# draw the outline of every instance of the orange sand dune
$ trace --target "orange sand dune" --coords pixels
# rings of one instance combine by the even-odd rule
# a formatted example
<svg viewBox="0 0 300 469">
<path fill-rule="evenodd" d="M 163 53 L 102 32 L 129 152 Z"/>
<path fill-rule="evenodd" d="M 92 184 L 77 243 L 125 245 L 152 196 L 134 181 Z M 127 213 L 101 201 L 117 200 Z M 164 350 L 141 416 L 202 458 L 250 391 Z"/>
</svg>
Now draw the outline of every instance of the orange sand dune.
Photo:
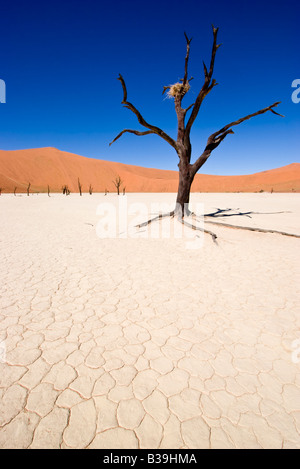
<svg viewBox="0 0 300 469">
<path fill-rule="evenodd" d="M 78 178 L 80 178 L 83 192 L 87 192 L 90 184 L 95 192 L 114 191 L 116 190 L 112 182 L 118 174 L 123 181 L 127 192 L 176 192 L 178 184 L 178 173 L 173 171 L 153 169 L 119 163 L 93 159 L 66 152 L 53 148 L 40 148 L 34 149 L 8 151 L 0 150 L 0 186 L 3 192 L 13 192 L 15 187 L 18 192 L 25 192 L 29 182 L 31 183 L 31 191 L 42 192 L 46 191 L 49 184 L 51 192 L 60 192 L 63 185 L 68 185 L 71 192 L 78 192 Z M 203 174 L 197 174 L 192 187 L 192 191 L 199 192 L 257 192 L 262 190 L 267 191 L 283 192 L 300 191 L 300 163 L 294 163 L 283 167 L 250 175 L 240 176 L 215 176 Z"/>
</svg>

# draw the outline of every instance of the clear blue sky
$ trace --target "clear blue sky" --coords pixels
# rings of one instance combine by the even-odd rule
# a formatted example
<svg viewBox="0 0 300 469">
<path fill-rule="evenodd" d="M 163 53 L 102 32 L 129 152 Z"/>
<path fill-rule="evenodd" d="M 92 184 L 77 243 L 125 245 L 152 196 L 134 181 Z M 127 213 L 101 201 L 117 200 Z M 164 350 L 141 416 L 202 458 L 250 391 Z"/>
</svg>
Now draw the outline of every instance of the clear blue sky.
<svg viewBox="0 0 300 469">
<path fill-rule="evenodd" d="M 120 1 L 85 0 L 11 1 L 1 3 L 0 56 L 0 78 L 6 81 L 7 103 L 0 105 L 0 148 L 8 150 L 41 147 L 52 147 L 94 158 L 165 169 L 177 169 L 177 154 L 167 143 L 155 135 L 141 137 L 125 134 L 109 148 L 109 142 L 124 128 L 146 130 L 140 127 L 135 116 L 121 105 L 122 89 L 117 77 L 120 72 L 125 78 L 129 100 L 139 109 L 147 121 L 160 127 L 176 139 L 176 118 L 173 101 L 162 96 L 163 86 L 174 83 L 183 77 L 186 48 L 184 31 L 192 37 L 189 73 L 194 77 L 190 90 L 183 103 L 187 105 L 193 102 L 203 82 L 202 59 L 209 63 L 212 43 L 211 23 L 219 27 L 219 41 L 222 45 L 217 54 L 214 77 L 219 84 L 206 98 L 192 131 L 193 160 L 201 154 L 209 135 L 231 121 L 278 101 L 283 101 L 277 110 L 286 116 L 284 119 L 268 113 L 241 124 L 213 153 L 200 172 L 214 174 L 247 174 L 300 161 L 300 105 L 292 102 L 292 81 L 300 78 L 299 26 L 300 12 L 299 0 L 271 1 L 221 1 L 205 2 L 201 0 L 178 1 L 154 0 L 150 2 L 132 0 Z"/>
</svg>

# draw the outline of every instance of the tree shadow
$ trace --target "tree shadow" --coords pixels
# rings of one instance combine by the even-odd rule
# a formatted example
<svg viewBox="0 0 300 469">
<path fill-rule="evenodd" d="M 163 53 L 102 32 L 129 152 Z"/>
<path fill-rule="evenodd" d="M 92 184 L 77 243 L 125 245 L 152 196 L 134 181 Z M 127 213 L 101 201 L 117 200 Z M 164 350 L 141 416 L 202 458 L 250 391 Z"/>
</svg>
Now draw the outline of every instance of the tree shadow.
<svg viewBox="0 0 300 469">
<path fill-rule="evenodd" d="M 239 212 L 240 208 L 234 209 L 229 208 L 225 209 L 216 208 L 216 212 L 207 213 L 203 215 L 198 215 L 192 212 L 192 215 L 195 220 L 198 221 L 206 219 L 206 223 L 217 225 L 229 228 L 239 229 L 267 233 L 275 233 L 287 236 L 293 237 L 300 238 L 300 235 L 285 232 L 272 229 L 266 229 L 257 227 L 234 225 L 223 222 L 222 218 L 227 217 L 240 216 L 245 217 L 252 218 L 252 215 L 267 215 L 287 213 L 293 213 L 290 211 L 266 212 L 245 211 L 245 212 L 240 211 Z M 221 218 L 221 221 L 212 221 L 218 218 Z"/>
<path fill-rule="evenodd" d="M 188 217 L 177 217 L 178 221 L 190 228 L 194 230 L 201 231 L 210 235 L 216 244 L 217 235 L 212 232 L 187 221 L 190 217 L 196 221 L 207 219 L 206 223 L 212 224 L 229 228 L 268 233 L 274 233 L 292 237 L 300 238 L 300 235 L 272 229 L 266 229 L 257 227 L 233 225 L 222 221 L 212 221 L 213 219 L 220 218 L 238 216 L 242 216 L 252 218 L 252 215 L 267 215 L 286 213 L 293 213 L 290 211 L 266 212 L 256 212 L 252 211 L 242 212 L 239 208 L 235 209 L 229 208 L 224 209 L 216 208 L 214 212 L 204 214 L 200 215 L 193 212 L 189 212 Z M 137 225 L 136 228 L 144 227 L 155 221 L 157 221 L 165 217 L 174 217 L 176 212 L 172 211 L 167 213 L 161 214 L 155 217 Z"/>
<path fill-rule="evenodd" d="M 217 207 L 215 212 L 207 213 L 202 216 L 205 218 L 220 218 L 238 216 L 245 216 L 252 219 L 252 215 L 259 215 L 288 213 L 292 213 L 290 211 L 268 212 L 257 212 L 251 211 L 245 212 L 241 212 L 239 208 L 235 209 L 231 208 L 222 209 Z"/>
</svg>

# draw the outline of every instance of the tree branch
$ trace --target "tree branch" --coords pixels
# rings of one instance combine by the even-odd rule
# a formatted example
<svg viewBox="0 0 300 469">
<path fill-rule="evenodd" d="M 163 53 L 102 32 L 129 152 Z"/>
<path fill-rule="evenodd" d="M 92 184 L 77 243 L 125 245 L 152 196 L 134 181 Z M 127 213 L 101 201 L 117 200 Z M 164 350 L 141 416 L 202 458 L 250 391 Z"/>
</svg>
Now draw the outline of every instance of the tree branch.
<svg viewBox="0 0 300 469">
<path fill-rule="evenodd" d="M 166 141 L 177 151 L 177 146 L 175 141 L 168 135 L 162 130 L 158 127 L 152 125 L 147 122 L 133 104 L 127 101 L 127 91 L 126 87 L 125 82 L 121 74 L 119 74 L 118 80 L 121 82 L 123 90 L 123 98 L 122 103 L 124 107 L 129 109 L 136 115 L 138 120 L 141 125 L 149 129 L 151 132 L 141 133 L 143 132 L 137 133 L 139 131 L 131 131 L 127 129 L 119 134 L 111 143 L 112 143 L 116 140 L 125 132 L 135 133 L 137 135 L 145 135 L 151 133 L 155 133 Z"/>
<path fill-rule="evenodd" d="M 143 131 L 143 132 L 135 130 L 127 129 L 125 129 L 119 133 L 114 139 L 113 141 L 109 143 L 109 146 L 121 137 L 124 133 L 129 132 L 127 133 L 132 133 L 136 135 L 141 136 L 150 134 L 154 134 L 155 132 L 150 130 L 148 131 Z"/>
<path fill-rule="evenodd" d="M 192 40 L 192 38 L 190 39 L 189 40 L 185 32 L 184 33 L 186 39 L 187 45 L 187 51 L 185 59 L 185 72 L 183 82 L 183 86 L 185 86 L 188 80 L 188 65 L 190 49 L 190 43 Z"/>
<path fill-rule="evenodd" d="M 218 28 L 215 28 L 212 24 L 213 32 L 213 45 L 211 55 L 210 66 L 209 71 L 203 61 L 203 63 L 205 80 L 203 85 L 198 95 L 192 112 L 186 126 L 186 130 L 189 135 L 192 126 L 199 112 L 202 103 L 207 94 L 213 89 L 213 87 L 217 85 L 216 81 L 212 79 L 214 68 L 215 58 L 217 49 L 221 46 L 217 44 L 217 38 Z"/>
<path fill-rule="evenodd" d="M 163 89 L 162 95 L 168 90 L 172 87 L 170 86 L 164 86 Z"/>
<path fill-rule="evenodd" d="M 273 113 L 282 117 L 284 117 L 284 116 L 276 112 L 271 108 L 276 107 L 280 104 L 280 102 L 276 102 L 271 105 L 256 112 L 248 115 L 244 117 L 232 122 L 210 136 L 214 138 L 222 134 L 232 127 L 238 125 L 246 120 L 256 116 L 267 112 L 270 111 Z"/>
<path fill-rule="evenodd" d="M 196 103 L 192 103 L 192 104 L 185 109 L 184 110 L 186 114 L 195 104 Z"/>
<path fill-rule="evenodd" d="M 278 106 L 279 102 L 275 102 L 274 104 L 258 111 L 254 113 L 248 115 L 230 123 L 211 135 L 210 136 L 207 141 L 207 144 L 204 151 L 200 157 L 196 161 L 192 166 L 191 164 L 193 174 L 196 174 L 201 167 L 207 160 L 213 150 L 219 146 L 219 145 L 225 138 L 229 134 L 234 134 L 232 127 L 238 125 L 243 122 L 249 119 L 258 115 L 263 114 L 269 111 L 279 116 L 284 117 L 284 116 L 274 111 L 273 108 Z"/>
</svg>

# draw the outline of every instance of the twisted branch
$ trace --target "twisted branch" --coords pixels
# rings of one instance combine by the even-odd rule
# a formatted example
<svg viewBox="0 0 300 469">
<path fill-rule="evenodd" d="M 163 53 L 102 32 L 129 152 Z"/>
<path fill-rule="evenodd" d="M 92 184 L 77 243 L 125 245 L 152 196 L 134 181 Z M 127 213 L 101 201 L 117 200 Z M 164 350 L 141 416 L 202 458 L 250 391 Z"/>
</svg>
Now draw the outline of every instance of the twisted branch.
<svg viewBox="0 0 300 469">
<path fill-rule="evenodd" d="M 143 132 L 135 130 L 127 129 L 125 129 L 119 133 L 114 139 L 113 141 L 109 143 L 109 146 L 117 140 L 125 133 L 132 133 L 139 136 L 142 136 L 155 133 L 155 132 L 150 130 L 148 131 L 143 131 Z"/>
<path fill-rule="evenodd" d="M 284 117 L 284 116 L 274 111 L 273 108 L 278 106 L 281 102 L 276 102 L 271 105 L 256 112 L 248 115 L 230 123 L 211 135 L 210 136 L 207 141 L 207 144 L 204 151 L 200 157 L 196 161 L 192 166 L 192 170 L 194 174 L 199 170 L 209 157 L 212 151 L 219 146 L 219 145 L 224 139 L 228 134 L 234 134 L 232 127 L 238 125 L 247 120 L 255 116 L 266 113 L 266 112 L 270 111 L 275 114 Z"/>
<path fill-rule="evenodd" d="M 284 117 L 284 116 L 276 112 L 271 108 L 276 107 L 280 104 L 280 102 L 276 102 L 271 105 L 256 112 L 248 115 L 237 120 L 225 126 L 221 129 L 213 134 L 212 135 L 211 137 L 215 138 L 216 137 L 223 134 L 229 129 L 234 126 L 238 125 L 246 120 L 247 120 L 253 117 L 267 112 L 270 111 L 273 113 L 282 117 Z"/>
<path fill-rule="evenodd" d="M 187 51 L 185 59 L 185 72 L 183 82 L 183 86 L 185 86 L 188 81 L 188 65 L 190 49 L 190 44 L 193 38 L 189 39 L 188 38 L 185 32 L 184 33 L 187 44 Z"/>
<path fill-rule="evenodd" d="M 198 95 L 191 114 L 186 126 L 186 130 L 189 135 L 192 126 L 199 112 L 202 103 L 205 97 L 217 84 L 215 80 L 212 80 L 212 77 L 214 69 L 215 58 L 217 50 L 221 44 L 217 44 L 217 38 L 218 28 L 215 28 L 212 24 L 213 34 L 213 45 L 211 55 L 210 66 L 209 71 L 203 61 L 204 70 L 204 74 L 205 78 L 204 83 Z"/>
<path fill-rule="evenodd" d="M 159 136 L 169 143 L 177 152 L 177 146 L 175 141 L 167 134 L 163 130 L 156 126 L 149 124 L 143 117 L 133 104 L 127 101 L 127 91 L 124 79 L 120 73 L 118 79 L 121 82 L 123 90 L 123 98 L 122 103 L 124 107 L 129 109 L 136 115 L 138 120 L 141 125 L 149 129 L 149 131 L 143 132 L 132 130 L 126 129 L 119 134 L 111 143 L 115 142 L 119 138 L 126 132 L 134 133 L 136 135 L 145 135 L 153 133 Z"/>
</svg>

